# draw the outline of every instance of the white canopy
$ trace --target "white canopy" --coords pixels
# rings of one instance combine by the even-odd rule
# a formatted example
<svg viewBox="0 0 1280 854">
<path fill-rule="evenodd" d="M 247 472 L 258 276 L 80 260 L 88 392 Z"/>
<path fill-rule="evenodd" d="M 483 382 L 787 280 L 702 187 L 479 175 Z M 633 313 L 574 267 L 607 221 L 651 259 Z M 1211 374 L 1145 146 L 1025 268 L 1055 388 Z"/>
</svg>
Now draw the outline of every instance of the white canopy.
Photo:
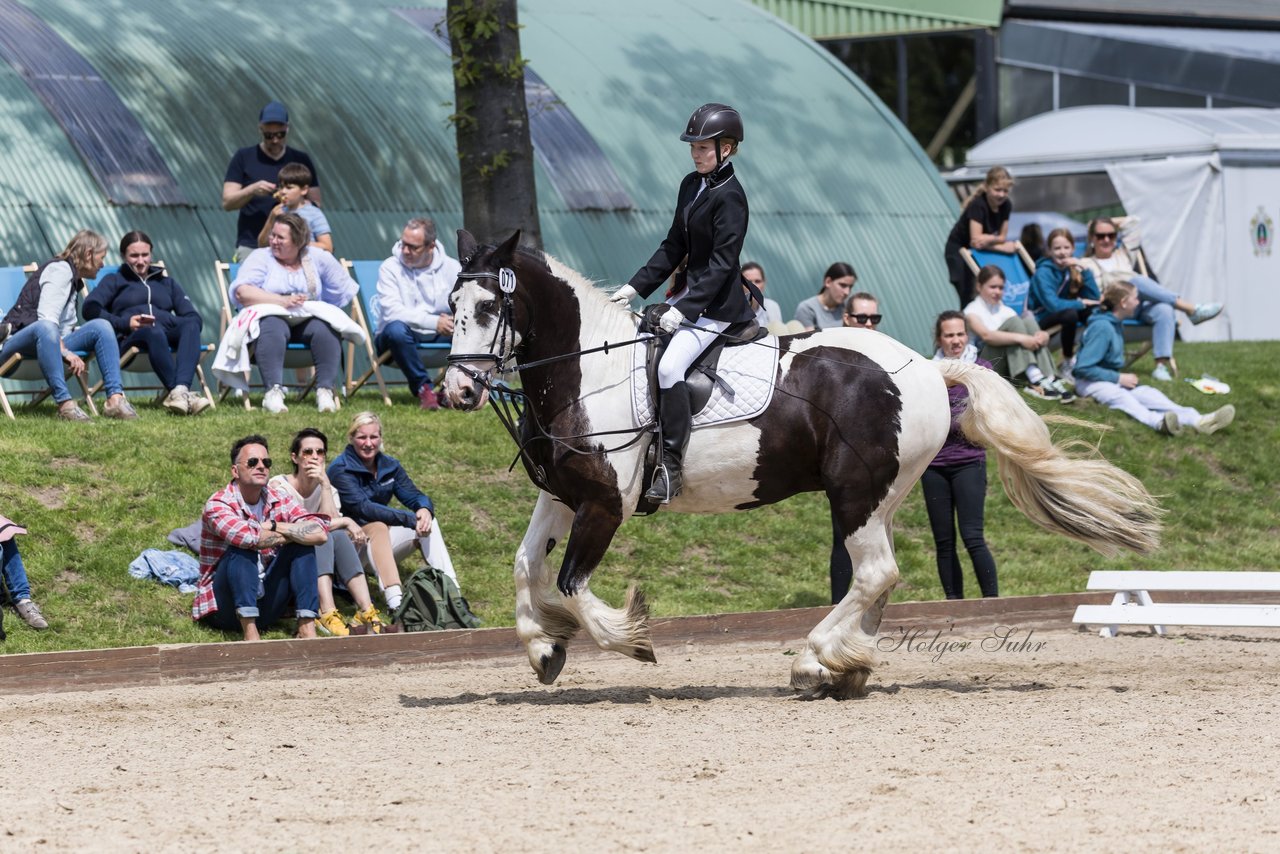
<svg viewBox="0 0 1280 854">
<path fill-rule="evenodd" d="M 1274 222 L 1280 222 L 1280 109 L 1144 109 L 1096 105 L 1041 114 L 1005 129 L 969 151 L 966 166 L 945 176 L 952 182 L 980 181 L 989 167 L 1003 164 L 1014 176 L 1049 180 L 1096 173 L 1107 175 L 1127 213 L 1141 218 L 1144 251 L 1164 285 L 1192 302 L 1224 302 L 1228 308 L 1218 319 L 1199 326 L 1181 325 L 1182 336 L 1189 340 L 1269 339 L 1280 337 L 1280 326 L 1273 321 L 1280 313 L 1280 250 L 1272 254 Z"/>
</svg>

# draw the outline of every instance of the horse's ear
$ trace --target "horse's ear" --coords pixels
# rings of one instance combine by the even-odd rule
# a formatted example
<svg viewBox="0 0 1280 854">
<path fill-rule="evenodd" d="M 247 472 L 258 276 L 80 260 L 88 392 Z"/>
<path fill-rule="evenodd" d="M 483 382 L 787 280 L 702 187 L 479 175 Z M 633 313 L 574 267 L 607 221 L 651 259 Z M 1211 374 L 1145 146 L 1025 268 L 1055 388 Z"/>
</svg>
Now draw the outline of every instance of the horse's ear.
<svg viewBox="0 0 1280 854">
<path fill-rule="evenodd" d="M 465 229 L 458 229 L 457 234 L 457 258 L 461 261 L 465 262 L 475 251 L 477 244 L 476 239 Z"/>
<path fill-rule="evenodd" d="M 509 266 L 511 263 L 522 232 L 518 228 L 512 235 L 496 249 L 493 258 L 500 266 Z"/>
</svg>

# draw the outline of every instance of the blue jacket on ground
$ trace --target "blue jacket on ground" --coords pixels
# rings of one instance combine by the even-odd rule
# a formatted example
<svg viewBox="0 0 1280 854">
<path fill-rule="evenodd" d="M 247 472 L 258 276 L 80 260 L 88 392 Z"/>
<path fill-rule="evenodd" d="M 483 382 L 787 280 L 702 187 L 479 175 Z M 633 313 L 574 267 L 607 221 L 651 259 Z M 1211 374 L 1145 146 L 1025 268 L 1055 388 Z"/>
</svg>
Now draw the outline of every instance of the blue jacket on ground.
<svg viewBox="0 0 1280 854">
<path fill-rule="evenodd" d="M 1029 305 L 1038 320 L 1050 314 L 1069 309 L 1084 309 L 1083 299 L 1100 299 L 1100 292 L 1091 271 L 1082 270 L 1083 284 L 1078 298 L 1067 297 L 1067 288 L 1069 280 L 1069 270 L 1059 268 L 1047 255 L 1037 261 L 1035 271 L 1029 286 Z"/>
<path fill-rule="evenodd" d="M 377 521 L 393 526 L 416 527 L 416 510 L 426 508 L 435 516 L 434 505 L 429 497 L 419 490 L 402 466 L 396 459 L 380 452 L 376 458 L 376 475 L 370 472 L 349 444 L 329 466 L 328 473 L 332 486 L 338 490 L 342 513 L 362 525 Z M 388 506 L 393 496 L 409 510 L 400 510 Z"/>
<path fill-rule="evenodd" d="M 130 317 L 144 313 L 154 315 L 161 326 L 166 326 L 166 316 L 181 317 L 192 316 L 203 322 L 198 310 L 177 282 L 160 267 L 151 266 L 145 278 L 140 277 L 128 264 L 122 264 L 119 269 L 104 276 L 84 300 L 82 311 L 87 321 L 102 317 L 110 322 L 118 337 L 125 337 L 131 333 Z"/>
<path fill-rule="evenodd" d="M 1109 311 L 1098 310 L 1089 317 L 1072 375 L 1078 380 L 1109 382 L 1117 382 L 1125 360 L 1122 321 Z"/>
</svg>

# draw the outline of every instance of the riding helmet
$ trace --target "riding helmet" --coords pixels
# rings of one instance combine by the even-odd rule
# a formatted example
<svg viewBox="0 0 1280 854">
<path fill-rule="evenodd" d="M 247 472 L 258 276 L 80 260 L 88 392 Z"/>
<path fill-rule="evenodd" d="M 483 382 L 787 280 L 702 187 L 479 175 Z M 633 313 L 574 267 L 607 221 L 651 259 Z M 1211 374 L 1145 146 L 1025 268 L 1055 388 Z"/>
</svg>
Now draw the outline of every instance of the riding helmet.
<svg viewBox="0 0 1280 854">
<path fill-rule="evenodd" d="M 739 142 L 743 142 L 743 123 L 739 112 L 732 107 L 721 103 L 707 103 L 696 109 L 688 120 L 687 127 L 680 139 L 686 142 L 691 142 L 728 137 Z"/>
</svg>

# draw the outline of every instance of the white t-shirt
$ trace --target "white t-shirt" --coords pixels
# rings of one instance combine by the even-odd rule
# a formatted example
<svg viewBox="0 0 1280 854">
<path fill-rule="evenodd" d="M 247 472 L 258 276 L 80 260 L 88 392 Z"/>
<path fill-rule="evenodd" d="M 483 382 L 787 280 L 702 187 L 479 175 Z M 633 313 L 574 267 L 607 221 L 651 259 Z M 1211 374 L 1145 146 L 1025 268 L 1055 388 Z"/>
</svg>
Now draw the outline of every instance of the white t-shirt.
<svg viewBox="0 0 1280 854">
<path fill-rule="evenodd" d="M 993 307 L 978 297 L 965 307 L 963 312 L 970 324 L 974 326 L 979 325 L 988 331 L 997 331 L 1009 319 L 1016 317 L 1015 311 L 1010 307 L 1002 302 Z"/>
<path fill-rule="evenodd" d="M 273 487 L 290 495 L 310 513 L 320 513 L 321 491 L 318 487 L 308 496 L 302 497 L 290 482 L 287 475 L 281 474 L 271 478 L 269 484 Z M 336 488 L 330 485 L 333 503 L 336 513 L 341 516 L 340 502 Z"/>
</svg>

